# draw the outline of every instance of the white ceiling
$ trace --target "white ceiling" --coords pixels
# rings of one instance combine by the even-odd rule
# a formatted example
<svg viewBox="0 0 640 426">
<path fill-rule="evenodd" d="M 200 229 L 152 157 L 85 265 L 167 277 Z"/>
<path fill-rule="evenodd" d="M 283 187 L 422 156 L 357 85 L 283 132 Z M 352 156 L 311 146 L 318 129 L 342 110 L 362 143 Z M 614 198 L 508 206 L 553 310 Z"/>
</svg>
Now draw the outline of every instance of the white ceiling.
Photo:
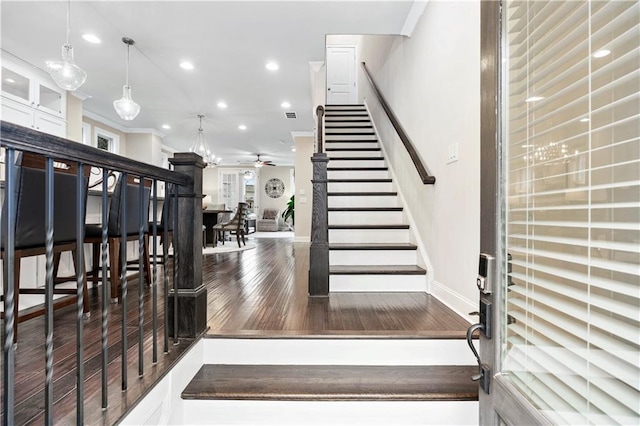
<svg viewBox="0 0 640 426">
<path fill-rule="evenodd" d="M 381 1 L 129 1 L 71 2 L 71 43 L 74 47 L 76 63 L 88 73 L 88 80 L 79 90 L 91 97 L 83 101 L 85 110 L 125 127 L 155 129 L 165 134 L 164 144 L 179 151 L 187 151 L 195 137 L 198 126 L 197 114 L 204 114 L 204 133 L 215 155 L 223 158 L 223 166 L 252 161 L 255 153 L 280 165 L 293 164 L 291 132 L 311 132 L 313 128 L 309 61 L 324 61 L 325 34 L 400 34 L 410 13 L 413 1 Z M 1 0 L 1 49 L 43 69 L 47 60 L 58 59 L 65 38 L 66 2 L 50 1 L 41 2 Z M 138 117 L 130 122 L 119 119 L 111 103 L 121 97 L 125 78 L 126 46 L 120 41 L 123 36 L 133 38 L 136 43 L 131 51 L 130 76 L 133 98 L 143 108 Z M 297 120 L 285 119 L 281 103 L 286 100 L 292 104 L 288 110 L 298 112 Z M 80 37 L 85 33 L 95 34 L 102 40 L 102 44 L 90 44 Z M 276 60 L 281 68 L 275 72 L 266 71 L 265 65 L 268 60 Z M 178 66 L 182 60 L 190 60 L 196 68 L 187 72 Z M 228 104 L 227 110 L 220 110 L 216 105 L 222 99 Z M 238 131 L 238 124 L 246 124 L 248 131 Z M 162 130 L 162 124 L 170 124 L 171 130 Z"/>
</svg>

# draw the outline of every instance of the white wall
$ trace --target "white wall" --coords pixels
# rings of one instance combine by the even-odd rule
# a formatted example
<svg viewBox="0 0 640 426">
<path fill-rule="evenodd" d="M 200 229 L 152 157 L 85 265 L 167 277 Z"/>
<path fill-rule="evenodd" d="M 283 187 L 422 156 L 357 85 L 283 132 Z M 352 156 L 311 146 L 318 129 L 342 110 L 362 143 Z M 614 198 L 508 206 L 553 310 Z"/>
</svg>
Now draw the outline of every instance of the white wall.
<svg viewBox="0 0 640 426">
<path fill-rule="evenodd" d="M 310 242 L 311 230 L 311 222 L 313 194 L 313 189 L 311 181 L 313 176 L 312 165 L 310 159 L 313 155 L 314 149 L 314 136 L 295 136 L 294 141 L 296 149 L 295 158 L 295 184 L 296 188 L 295 207 L 295 235 L 294 240 L 297 242 Z"/>
<path fill-rule="evenodd" d="M 369 106 L 400 190 L 408 202 L 408 207 L 416 222 L 419 238 L 424 242 L 433 267 L 432 293 L 463 315 L 477 308 L 477 290 L 475 286 L 479 248 L 479 209 L 480 197 L 479 174 L 480 142 L 480 2 L 430 1 L 411 37 L 363 36 L 360 48 L 360 61 L 365 61 L 381 91 L 398 117 L 430 171 L 437 179 L 435 186 L 422 184 L 409 157 L 371 92 L 368 83 L 361 77 L 359 98 Z M 459 161 L 446 165 L 448 149 L 451 144 L 459 144 Z"/>
<path fill-rule="evenodd" d="M 259 212 L 257 212 L 259 218 L 262 218 L 262 212 L 267 208 L 275 208 L 279 210 L 281 215 L 285 209 L 288 201 L 293 193 L 293 189 L 290 182 L 290 174 L 294 167 L 278 166 L 271 167 L 266 166 L 259 169 L 259 177 L 256 189 L 256 194 L 259 194 Z M 265 185 L 268 180 L 274 178 L 278 178 L 284 183 L 285 187 L 284 194 L 278 198 L 272 198 L 267 195 L 265 191 Z"/>
</svg>

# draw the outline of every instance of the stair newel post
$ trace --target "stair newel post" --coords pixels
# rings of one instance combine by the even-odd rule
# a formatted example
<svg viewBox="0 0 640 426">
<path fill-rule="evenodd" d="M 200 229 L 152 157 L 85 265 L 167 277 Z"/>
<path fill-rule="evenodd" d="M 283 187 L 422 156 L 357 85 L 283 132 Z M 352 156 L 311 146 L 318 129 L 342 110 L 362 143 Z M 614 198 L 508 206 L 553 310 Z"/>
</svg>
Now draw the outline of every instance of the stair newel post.
<svg viewBox="0 0 640 426">
<path fill-rule="evenodd" d="M 329 258 L 327 198 L 327 166 L 329 159 L 325 153 L 315 153 L 311 159 L 313 166 L 313 197 L 310 257 L 309 286 L 309 296 L 328 296 L 329 290 Z"/>
<path fill-rule="evenodd" d="M 177 278 L 168 300 L 169 320 L 167 326 L 172 336 L 174 325 L 174 304 L 177 299 L 178 336 L 183 337 L 194 338 L 202 334 L 206 330 L 207 312 L 207 294 L 206 289 L 202 282 L 202 182 L 203 170 L 206 164 L 198 154 L 190 153 L 176 153 L 169 160 L 174 167 L 174 171 L 193 178 L 187 186 L 176 185 L 178 200 L 177 229 L 174 227 L 174 234 L 177 233 L 177 247 L 173 247 L 178 256 L 174 256 L 174 264 L 177 269 Z"/>
<path fill-rule="evenodd" d="M 320 153 L 324 152 L 323 141 L 324 130 L 323 125 L 323 119 L 325 110 L 323 106 L 319 105 L 316 109 L 317 125 L 317 142 L 316 153 Z"/>
</svg>

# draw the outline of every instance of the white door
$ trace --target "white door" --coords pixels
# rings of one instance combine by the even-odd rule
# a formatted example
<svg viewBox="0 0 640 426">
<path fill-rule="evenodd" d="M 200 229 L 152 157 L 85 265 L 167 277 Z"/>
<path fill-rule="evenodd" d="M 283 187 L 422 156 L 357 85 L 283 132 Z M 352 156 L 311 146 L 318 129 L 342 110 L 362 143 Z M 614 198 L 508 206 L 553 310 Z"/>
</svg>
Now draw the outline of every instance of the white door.
<svg viewBox="0 0 640 426">
<path fill-rule="evenodd" d="M 355 69 L 356 65 L 355 50 L 355 46 L 328 46 L 326 67 L 327 77 L 327 104 L 351 104 L 356 103 L 356 74 Z"/>
<path fill-rule="evenodd" d="M 481 251 L 495 259 L 486 277 L 496 277 L 481 297 L 484 306 L 491 305 L 490 335 L 480 334 L 480 359 L 488 380 L 480 395 L 480 425 L 562 424 L 573 425 L 640 424 L 640 138 L 640 4 L 636 1 L 596 1 L 537 2 L 505 0 L 498 2 L 482 2 L 482 44 Z"/>
</svg>

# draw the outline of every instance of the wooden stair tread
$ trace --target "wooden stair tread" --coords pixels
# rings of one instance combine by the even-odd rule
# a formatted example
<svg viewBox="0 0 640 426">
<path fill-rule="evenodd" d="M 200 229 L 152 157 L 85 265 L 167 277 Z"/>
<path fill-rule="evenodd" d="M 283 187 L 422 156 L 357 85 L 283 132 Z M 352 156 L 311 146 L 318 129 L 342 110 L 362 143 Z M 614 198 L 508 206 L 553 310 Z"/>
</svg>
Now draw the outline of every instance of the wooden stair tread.
<svg viewBox="0 0 640 426">
<path fill-rule="evenodd" d="M 380 212 L 386 211 L 390 212 L 394 212 L 403 211 L 403 207 L 329 207 L 328 210 L 330 212 L 346 211 L 361 212 L 367 212 L 371 211 Z"/>
<path fill-rule="evenodd" d="M 350 139 L 337 139 L 325 140 L 325 144 L 338 143 L 377 143 L 378 141 L 377 139 L 373 138 L 371 139 L 354 139 L 356 140 Z"/>
<path fill-rule="evenodd" d="M 342 224 L 340 225 L 328 225 L 328 229 L 347 229 L 345 230 L 352 229 L 409 229 L 410 225 L 406 224 Z"/>
<path fill-rule="evenodd" d="M 333 244 L 329 244 L 329 250 L 417 250 L 417 246 L 413 244 L 407 243 L 335 243 Z"/>
<path fill-rule="evenodd" d="M 208 364 L 203 366 L 182 393 L 182 399 L 233 400 L 358 401 L 388 400 L 403 401 L 476 401 L 478 397 L 478 383 L 471 380 L 471 376 L 477 374 L 478 366 L 365 366 L 283 365 L 222 365 Z"/>
<path fill-rule="evenodd" d="M 381 179 L 372 178 L 370 179 L 327 179 L 328 184 L 329 183 L 391 183 L 393 179 L 389 178 L 379 178 Z"/>
<path fill-rule="evenodd" d="M 328 167 L 327 170 L 330 171 L 387 171 L 389 167 Z"/>
<path fill-rule="evenodd" d="M 337 120 L 332 118 L 334 117 L 330 117 L 333 119 L 325 119 L 325 123 L 342 122 L 356 122 L 354 123 L 363 122 L 368 122 L 372 121 L 368 118 L 364 119 L 345 120 Z"/>
<path fill-rule="evenodd" d="M 327 196 L 397 196 L 397 192 L 329 192 L 328 191 Z"/>
<path fill-rule="evenodd" d="M 375 132 L 371 131 L 355 132 L 343 132 L 345 131 L 331 132 L 325 131 L 325 136 L 341 135 L 342 136 L 352 136 L 371 135 L 375 135 Z"/>
<path fill-rule="evenodd" d="M 329 160 L 332 161 L 383 161 L 385 157 L 330 157 Z"/>
<path fill-rule="evenodd" d="M 350 151 L 357 152 L 368 152 L 381 151 L 381 147 L 377 147 L 355 148 L 331 148 L 327 147 L 324 151 L 341 152 L 352 152 Z"/>
<path fill-rule="evenodd" d="M 426 270 L 416 265 L 330 265 L 330 274 L 335 275 L 426 275 Z"/>
<path fill-rule="evenodd" d="M 360 126 L 346 125 L 343 124 L 339 125 L 325 125 L 325 129 L 366 129 L 374 127 L 371 125 L 364 125 Z"/>
</svg>

